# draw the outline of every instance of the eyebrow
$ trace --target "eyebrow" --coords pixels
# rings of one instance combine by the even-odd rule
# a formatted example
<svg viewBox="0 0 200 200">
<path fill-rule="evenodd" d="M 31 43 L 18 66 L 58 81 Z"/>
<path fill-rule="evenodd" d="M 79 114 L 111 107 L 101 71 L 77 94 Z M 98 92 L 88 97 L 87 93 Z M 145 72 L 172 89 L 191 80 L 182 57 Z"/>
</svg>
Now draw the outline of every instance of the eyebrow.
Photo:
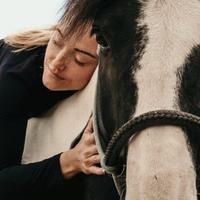
<svg viewBox="0 0 200 200">
<path fill-rule="evenodd" d="M 82 49 L 75 48 L 75 51 L 85 54 L 95 59 L 97 59 L 97 56 L 85 50 L 80 50 Z M 58 27 L 55 28 L 61 36 L 63 39 L 64 37 L 64 36 L 61 31 Z"/>
<path fill-rule="evenodd" d="M 85 50 L 80 50 L 82 49 L 75 48 L 75 51 L 85 54 L 93 58 L 97 59 L 97 56 Z"/>
</svg>

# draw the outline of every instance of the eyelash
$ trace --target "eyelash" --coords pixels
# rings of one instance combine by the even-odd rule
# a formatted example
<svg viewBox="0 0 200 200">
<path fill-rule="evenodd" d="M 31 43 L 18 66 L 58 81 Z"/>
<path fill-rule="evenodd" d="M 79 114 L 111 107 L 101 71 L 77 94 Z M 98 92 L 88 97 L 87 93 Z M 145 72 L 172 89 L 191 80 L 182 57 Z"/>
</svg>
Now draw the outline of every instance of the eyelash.
<svg viewBox="0 0 200 200">
<path fill-rule="evenodd" d="M 77 64 L 81 66 L 84 66 L 86 64 L 79 61 L 75 58 L 76 59 L 74 59 Z"/>
<path fill-rule="evenodd" d="M 79 61 L 75 58 L 74 59 L 75 61 L 78 65 L 83 66 L 86 64 Z M 53 44 L 60 47 L 61 46 L 57 41 L 53 39 Z"/>
<path fill-rule="evenodd" d="M 53 39 L 53 44 L 59 47 L 63 46 L 61 44 L 60 45 L 58 41 L 57 43 L 57 41 Z"/>
</svg>

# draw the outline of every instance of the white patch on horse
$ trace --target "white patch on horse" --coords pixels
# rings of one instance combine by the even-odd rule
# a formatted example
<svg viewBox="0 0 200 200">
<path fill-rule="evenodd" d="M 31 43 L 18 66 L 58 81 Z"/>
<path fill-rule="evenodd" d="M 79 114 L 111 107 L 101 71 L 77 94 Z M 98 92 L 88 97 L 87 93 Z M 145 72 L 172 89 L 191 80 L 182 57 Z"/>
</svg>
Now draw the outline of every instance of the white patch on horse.
<svg viewBox="0 0 200 200">
<path fill-rule="evenodd" d="M 144 53 L 139 62 L 140 68 L 135 72 L 133 72 L 138 88 L 138 99 L 134 116 L 137 116 L 148 111 L 164 109 L 178 109 L 176 101 L 177 79 L 177 70 L 184 66 L 184 64 L 193 47 L 200 44 L 200 0 L 150 0 L 146 1 L 140 0 L 143 6 L 142 10 L 143 18 L 139 19 L 139 26 L 146 26 L 148 31 L 147 33 L 148 41 L 144 49 Z M 126 200 L 172 200 L 193 200 L 197 199 L 196 186 L 196 176 L 191 156 L 187 144 L 187 140 L 181 128 L 173 126 L 158 126 L 143 130 L 130 140 L 129 145 L 127 163 L 127 187 Z"/>
<path fill-rule="evenodd" d="M 175 92 L 177 80 L 176 73 L 178 68 L 180 68 L 185 62 L 185 60 L 195 45 L 200 44 L 200 1 L 194 0 L 152 0 L 145 3 L 143 9 L 144 18 L 139 21 L 139 25 L 142 26 L 146 25 L 148 29 L 148 42 L 145 48 L 144 53 L 139 63 L 141 68 L 136 72 L 135 77 L 138 88 L 138 102 L 135 115 L 138 115 L 152 110 L 163 109 L 172 109 L 176 107 L 175 96 Z"/>
</svg>

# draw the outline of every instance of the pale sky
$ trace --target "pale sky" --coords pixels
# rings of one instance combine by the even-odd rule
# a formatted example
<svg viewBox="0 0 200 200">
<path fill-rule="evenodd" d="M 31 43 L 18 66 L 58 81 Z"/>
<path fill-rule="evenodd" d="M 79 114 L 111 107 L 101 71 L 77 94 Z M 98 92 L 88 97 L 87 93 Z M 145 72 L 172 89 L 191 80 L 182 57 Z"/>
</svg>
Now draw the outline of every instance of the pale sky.
<svg viewBox="0 0 200 200">
<path fill-rule="evenodd" d="M 67 0 L 0 0 L 1 9 L 0 16 L 0 38 L 2 38 L 6 36 L 7 35 L 15 33 L 20 31 L 27 30 L 34 28 L 47 27 L 56 23 L 63 11 L 59 11 L 62 6 L 66 1 Z"/>
</svg>

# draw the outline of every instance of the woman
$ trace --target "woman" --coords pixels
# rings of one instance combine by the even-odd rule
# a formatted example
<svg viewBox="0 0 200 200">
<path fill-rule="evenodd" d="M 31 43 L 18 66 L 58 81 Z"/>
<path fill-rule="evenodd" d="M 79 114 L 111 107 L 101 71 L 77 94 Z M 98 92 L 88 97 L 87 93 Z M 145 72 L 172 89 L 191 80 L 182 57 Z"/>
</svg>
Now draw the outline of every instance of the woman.
<svg viewBox="0 0 200 200">
<path fill-rule="evenodd" d="M 110 177 L 105 176 L 105 172 L 99 165 L 100 160 L 95 143 L 93 132 L 92 121 L 90 120 L 78 144 L 71 149 L 48 158 L 39 162 L 21 165 L 21 161 L 24 145 L 27 122 L 29 118 L 38 116 L 49 109 L 59 101 L 66 98 L 85 87 L 89 81 L 97 65 L 97 44 L 94 36 L 91 36 L 89 26 L 82 34 L 77 37 L 74 35 L 67 39 L 63 37 L 63 29 L 61 25 L 49 29 L 22 33 L 0 40 L 0 196 L 1 200 L 13 198 L 20 194 L 20 199 L 25 199 L 38 198 L 45 199 L 53 197 L 59 199 L 63 194 L 68 199 L 118 199 L 113 183 Z M 99 185 L 103 186 L 108 188 L 99 192 Z"/>
</svg>

